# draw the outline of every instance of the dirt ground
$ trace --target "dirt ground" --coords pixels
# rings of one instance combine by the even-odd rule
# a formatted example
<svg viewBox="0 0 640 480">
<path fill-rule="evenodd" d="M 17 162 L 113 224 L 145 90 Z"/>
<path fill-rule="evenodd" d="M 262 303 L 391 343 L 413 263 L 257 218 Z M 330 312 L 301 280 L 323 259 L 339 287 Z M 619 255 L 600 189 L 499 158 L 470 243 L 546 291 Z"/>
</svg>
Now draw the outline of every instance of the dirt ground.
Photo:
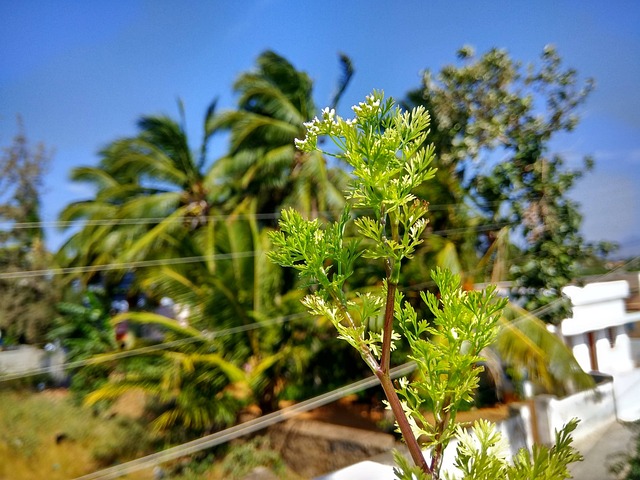
<svg viewBox="0 0 640 480">
<path fill-rule="evenodd" d="M 395 428 L 389 411 L 385 409 L 383 404 L 376 400 L 364 402 L 359 400 L 357 396 L 353 395 L 294 417 L 296 421 L 321 422 L 327 426 L 324 430 L 326 435 L 327 428 L 335 430 L 336 437 L 345 436 L 340 427 L 348 427 L 370 432 L 376 432 L 390 434 L 398 438 L 394 432 Z M 145 399 L 143 393 L 129 392 L 114 403 L 110 410 L 111 414 L 121 416 L 138 417 L 143 414 Z M 500 404 L 493 407 L 474 409 L 459 413 L 457 420 L 461 422 L 471 422 L 479 418 L 497 422 L 508 417 L 509 411 L 508 405 Z M 307 456 L 305 462 L 305 469 L 300 469 L 287 461 L 287 451 L 280 451 L 283 457 L 291 470 L 292 475 L 286 478 L 312 478 L 316 475 L 327 473 L 326 456 L 315 460 Z M 348 437 L 356 443 L 348 445 L 344 442 L 339 442 L 328 447 L 331 451 L 342 448 L 346 457 L 351 451 L 353 458 L 343 458 L 345 465 L 336 465 L 336 469 L 357 461 L 365 460 L 367 448 L 358 451 L 357 442 L 353 437 L 359 437 L 351 433 Z M 52 389 L 44 391 L 40 394 L 56 400 L 68 396 L 68 391 L 64 389 Z M 317 441 L 318 449 L 322 450 L 327 438 L 320 438 L 314 439 L 313 436 L 308 438 L 298 438 L 295 443 L 302 443 L 309 444 Z M 385 448 L 392 448 L 393 442 Z M 275 432 L 269 431 L 269 437 Z M 147 478 L 144 474 L 140 478 Z"/>
<path fill-rule="evenodd" d="M 384 430 L 388 431 L 392 430 L 392 421 L 388 411 L 380 404 L 366 404 L 357 402 L 354 396 L 348 396 L 336 402 L 302 414 L 297 418 L 310 419 L 356 428 L 379 431 Z M 477 408 L 457 413 L 457 422 L 472 422 L 478 419 L 485 419 L 496 423 L 509 417 L 509 407 L 505 404 L 498 404 L 489 407 Z"/>
</svg>

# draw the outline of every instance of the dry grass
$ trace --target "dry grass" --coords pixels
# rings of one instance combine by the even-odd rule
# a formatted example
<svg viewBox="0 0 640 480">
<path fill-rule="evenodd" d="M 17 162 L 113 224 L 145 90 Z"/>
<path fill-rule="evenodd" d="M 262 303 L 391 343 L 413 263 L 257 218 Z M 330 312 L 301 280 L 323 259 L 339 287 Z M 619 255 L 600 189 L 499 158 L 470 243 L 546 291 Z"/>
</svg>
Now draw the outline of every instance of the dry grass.
<svg viewBox="0 0 640 480">
<path fill-rule="evenodd" d="M 94 415 L 88 409 L 84 409 L 73 404 L 65 393 L 48 391 L 37 393 L 26 391 L 0 391 L 0 466 L 0 480 L 22 480 L 41 479 L 58 480 L 74 478 L 104 467 L 95 459 L 107 455 L 111 455 L 114 448 L 126 438 L 130 431 L 125 424 L 115 419 L 107 420 Z M 138 475 L 127 477 L 133 479 L 152 479 L 151 472 L 142 472 Z"/>
</svg>

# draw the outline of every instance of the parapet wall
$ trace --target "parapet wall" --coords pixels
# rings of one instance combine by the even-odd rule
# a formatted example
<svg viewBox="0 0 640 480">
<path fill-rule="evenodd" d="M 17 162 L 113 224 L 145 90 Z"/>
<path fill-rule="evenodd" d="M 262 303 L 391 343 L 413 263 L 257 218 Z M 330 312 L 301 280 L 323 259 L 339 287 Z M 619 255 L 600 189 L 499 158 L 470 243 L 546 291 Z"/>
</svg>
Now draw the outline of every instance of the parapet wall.
<svg viewBox="0 0 640 480">
<path fill-rule="evenodd" d="M 46 374 L 51 376 L 56 382 L 60 382 L 64 381 L 66 374 L 63 365 L 66 359 L 64 352 L 60 349 L 48 351 L 28 345 L 22 345 L 17 348 L 0 351 L 0 377 L 3 375 L 16 375 L 29 374 L 34 371 L 41 370 Z"/>
<path fill-rule="evenodd" d="M 625 301 L 630 293 L 629 285 L 626 280 L 588 284 L 584 287 L 568 286 L 563 289 L 563 293 L 571 299 L 573 310 L 573 316 L 563 321 L 560 329 L 566 343 L 572 350 L 577 361 L 586 372 L 595 371 L 611 374 L 633 370 L 635 365 L 628 332 L 628 325 L 640 320 L 640 312 L 627 313 Z"/>
</svg>

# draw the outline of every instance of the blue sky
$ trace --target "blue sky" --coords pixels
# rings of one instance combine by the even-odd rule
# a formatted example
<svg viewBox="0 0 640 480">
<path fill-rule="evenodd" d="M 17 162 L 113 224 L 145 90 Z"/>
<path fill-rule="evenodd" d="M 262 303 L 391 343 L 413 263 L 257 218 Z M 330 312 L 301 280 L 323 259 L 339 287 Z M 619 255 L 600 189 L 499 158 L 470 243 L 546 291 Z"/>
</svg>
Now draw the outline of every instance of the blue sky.
<svg viewBox="0 0 640 480">
<path fill-rule="evenodd" d="M 278 52 L 314 79 L 317 107 L 329 103 L 338 74 L 338 53 L 343 52 L 351 56 L 357 72 L 342 102 L 343 115 L 375 87 L 398 99 L 420 84 L 421 70 L 436 70 L 455 61 L 455 50 L 468 43 L 480 54 L 493 47 L 505 48 L 515 58 L 525 62 L 536 61 L 546 44 L 555 44 L 566 65 L 576 68 L 582 78 L 595 77 L 597 88 L 582 109 L 582 122 L 575 131 L 554 141 L 553 148 L 574 163 L 587 154 L 595 156 L 596 169 L 581 180 L 573 195 L 582 203 L 585 236 L 590 240 L 611 240 L 621 242 L 627 255 L 640 255 L 640 27 L 640 3 L 633 1 L 548 1 L 524 2 L 502 1 L 347 1 L 302 2 L 289 0 L 219 1 L 119 0 L 82 2 L 67 0 L 0 0 L 0 145 L 7 146 L 16 132 L 16 114 L 22 116 L 28 137 L 55 149 L 45 191 L 43 221 L 54 221 L 65 204 L 91 195 L 85 186 L 67 181 L 74 166 L 97 164 L 97 150 L 119 137 L 134 134 L 136 119 L 145 114 L 177 114 L 176 99 L 184 100 L 189 134 L 195 148 L 200 143 L 203 114 L 211 100 L 217 96 L 222 107 L 231 108 L 235 104 L 231 85 L 238 74 L 252 68 L 258 55 L 267 48 Z M 49 244 L 55 249 L 63 237 L 49 230 Z"/>
</svg>

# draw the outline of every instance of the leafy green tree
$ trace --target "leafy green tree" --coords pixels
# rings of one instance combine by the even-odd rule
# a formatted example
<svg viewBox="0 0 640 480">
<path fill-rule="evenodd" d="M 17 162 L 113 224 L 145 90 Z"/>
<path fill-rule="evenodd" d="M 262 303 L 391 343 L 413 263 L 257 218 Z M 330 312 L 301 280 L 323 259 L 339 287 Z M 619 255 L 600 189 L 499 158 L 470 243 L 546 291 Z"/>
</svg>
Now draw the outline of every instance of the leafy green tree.
<svg viewBox="0 0 640 480">
<path fill-rule="evenodd" d="M 585 243 L 579 232 L 581 218 L 575 203 L 569 199 L 567 192 L 582 173 L 592 166 L 588 158 L 582 167 L 566 168 L 562 156 L 550 154 L 550 144 L 557 135 L 572 131 L 578 122 L 578 110 L 594 87 L 591 80 L 581 81 L 576 71 L 565 67 L 555 49 L 549 45 L 543 51 L 539 65 L 524 65 L 512 59 L 505 50 L 493 49 L 477 58 L 471 47 L 464 47 L 457 53 L 462 64 L 445 66 L 438 74 L 426 71 L 421 88 L 408 93 L 406 106 L 423 105 L 430 111 L 432 118 L 430 138 L 435 148 L 438 181 L 428 187 L 429 200 L 450 206 L 432 214 L 434 230 L 453 230 L 449 245 L 455 245 L 465 265 L 479 252 L 482 257 L 498 237 L 501 229 L 507 226 L 513 231 L 512 239 L 520 237 L 518 258 L 511 258 L 512 269 L 509 273 L 515 282 L 514 292 L 521 296 L 527 310 L 550 306 L 539 313 L 544 320 L 557 322 L 566 316 L 566 308 L 561 308 L 560 288 L 572 280 L 578 264 L 599 248 Z M 473 271 L 472 275 L 482 282 L 488 271 Z M 419 189 L 417 195 L 426 194 Z"/>
<path fill-rule="evenodd" d="M 549 323 L 558 323 L 571 315 L 569 299 L 561 296 L 561 289 L 573 281 L 581 266 L 589 262 L 595 256 L 605 254 L 613 247 L 607 243 L 593 244 L 587 243 L 580 233 L 582 218 L 576 202 L 570 199 L 568 192 L 583 171 L 562 169 L 563 161 L 559 156 L 548 158 L 538 156 L 541 152 L 533 154 L 538 158 L 525 158 L 530 154 L 518 153 L 513 163 L 498 165 L 489 177 L 478 178 L 482 194 L 489 198 L 497 198 L 510 190 L 512 199 L 509 220 L 520 225 L 523 238 L 523 257 L 512 265 L 510 273 L 514 281 L 514 291 L 526 310 L 533 312 Z"/>
<path fill-rule="evenodd" d="M 3 149 L 0 159 L 0 255 L 0 328 L 8 340 L 34 343 L 41 342 L 54 315 L 59 293 L 55 280 L 39 275 L 30 275 L 28 271 L 48 269 L 53 266 L 53 259 L 44 244 L 44 234 L 41 224 L 41 196 L 44 185 L 44 175 L 52 154 L 42 144 L 31 146 L 19 120 L 19 130 L 10 146 Z"/>
<path fill-rule="evenodd" d="M 53 328 L 46 334 L 51 341 L 59 340 L 66 351 L 67 359 L 71 361 L 87 359 L 95 355 L 113 351 L 117 349 L 113 327 L 111 321 L 109 301 L 104 297 L 104 293 L 96 290 L 90 290 L 84 294 L 82 300 L 77 303 L 68 301 L 59 303 L 57 308 L 60 314 L 54 322 Z"/>
<path fill-rule="evenodd" d="M 51 341 L 60 342 L 65 351 L 67 362 L 84 361 L 98 355 L 117 351 L 118 348 L 113 327 L 111 323 L 111 313 L 110 302 L 99 289 L 85 291 L 76 302 L 69 299 L 57 305 L 58 315 L 53 322 L 52 328 L 47 332 L 47 338 Z M 68 372 L 71 379 L 71 389 L 79 399 L 106 382 L 109 376 L 113 371 L 113 362 L 103 362 L 94 364 L 90 363 L 82 367 L 73 369 Z"/>
</svg>

